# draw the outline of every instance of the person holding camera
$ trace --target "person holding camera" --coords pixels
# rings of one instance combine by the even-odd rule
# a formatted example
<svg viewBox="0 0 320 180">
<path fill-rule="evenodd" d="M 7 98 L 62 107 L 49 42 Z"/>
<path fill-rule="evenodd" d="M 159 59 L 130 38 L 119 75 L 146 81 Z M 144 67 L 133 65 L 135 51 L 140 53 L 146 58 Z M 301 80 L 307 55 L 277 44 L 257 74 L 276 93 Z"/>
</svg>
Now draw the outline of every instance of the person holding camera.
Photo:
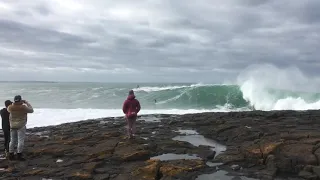
<svg viewBox="0 0 320 180">
<path fill-rule="evenodd" d="M 25 136 L 26 132 L 27 116 L 28 113 L 32 113 L 34 112 L 33 108 L 30 104 L 30 103 L 25 100 L 22 100 L 22 96 L 18 95 L 14 97 L 14 101 L 7 109 L 10 114 L 10 119 L 9 117 L 10 123 L 10 137 L 11 137 L 9 145 L 9 160 L 13 160 L 14 158 L 14 148 L 16 144 L 17 146 L 17 159 L 21 161 L 24 161 L 25 159 L 22 155 L 23 150 L 24 146 Z"/>
</svg>

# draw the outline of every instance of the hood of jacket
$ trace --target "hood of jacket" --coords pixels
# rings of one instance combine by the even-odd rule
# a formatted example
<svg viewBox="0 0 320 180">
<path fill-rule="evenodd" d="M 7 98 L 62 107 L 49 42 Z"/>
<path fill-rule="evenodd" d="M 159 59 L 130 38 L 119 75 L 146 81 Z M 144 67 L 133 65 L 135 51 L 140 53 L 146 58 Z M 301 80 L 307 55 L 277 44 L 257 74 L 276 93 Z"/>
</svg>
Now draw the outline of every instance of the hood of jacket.
<svg viewBox="0 0 320 180">
<path fill-rule="evenodd" d="M 127 98 L 127 100 L 131 100 L 135 99 L 135 95 L 129 95 Z"/>
</svg>

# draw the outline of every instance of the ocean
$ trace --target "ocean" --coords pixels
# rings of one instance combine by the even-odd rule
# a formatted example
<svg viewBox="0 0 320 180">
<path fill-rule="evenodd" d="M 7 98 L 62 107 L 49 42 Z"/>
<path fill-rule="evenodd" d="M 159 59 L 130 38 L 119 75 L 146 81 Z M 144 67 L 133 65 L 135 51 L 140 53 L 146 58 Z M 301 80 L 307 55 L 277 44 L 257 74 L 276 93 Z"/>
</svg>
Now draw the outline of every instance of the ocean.
<svg viewBox="0 0 320 180">
<path fill-rule="evenodd" d="M 258 110 L 281 110 L 290 109 L 295 110 L 318 109 L 320 106 L 320 93 L 306 92 L 261 87 L 257 88 L 248 82 L 241 84 L 186 84 L 160 84 L 144 83 L 139 84 L 117 83 L 69 83 L 47 82 L 2 82 L 0 85 L 0 99 L 3 103 L 6 99 L 12 100 L 14 96 L 20 94 L 25 99 L 29 101 L 35 109 L 34 113 L 29 115 L 28 124 L 28 128 L 41 126 L 56 125 L 63 123 L 96 118 L 122 116 L 122 105 L 130 89 L 134 90 L 137 98 L 140 102 L 142 107 L 140 114 L 184 114 L 189 113 L 212 112 L 244 111 L 251 110 L 252 104 Z"/>
</svg>

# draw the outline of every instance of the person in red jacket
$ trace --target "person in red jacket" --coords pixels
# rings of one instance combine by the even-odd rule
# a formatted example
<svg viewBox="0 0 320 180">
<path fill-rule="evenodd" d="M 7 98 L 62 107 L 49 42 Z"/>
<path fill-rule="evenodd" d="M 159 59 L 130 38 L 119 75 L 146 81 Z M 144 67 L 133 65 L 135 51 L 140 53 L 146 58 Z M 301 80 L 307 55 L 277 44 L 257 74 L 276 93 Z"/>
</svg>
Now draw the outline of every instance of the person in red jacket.
<svg viewBox="0 0 320 180">
<path fill-rule="evenodd" d="M 126 119 L 127 123 L 127 131 L 129 138 L 132 138 L 136 131 L 136 123 L 137 115 L 139 112 L 141 108 L 139 101 L 135 98 L 134 91 L 132 90 L 130 90 L 127 99 L 124 101 L 122 109 Z"/>
</svg>

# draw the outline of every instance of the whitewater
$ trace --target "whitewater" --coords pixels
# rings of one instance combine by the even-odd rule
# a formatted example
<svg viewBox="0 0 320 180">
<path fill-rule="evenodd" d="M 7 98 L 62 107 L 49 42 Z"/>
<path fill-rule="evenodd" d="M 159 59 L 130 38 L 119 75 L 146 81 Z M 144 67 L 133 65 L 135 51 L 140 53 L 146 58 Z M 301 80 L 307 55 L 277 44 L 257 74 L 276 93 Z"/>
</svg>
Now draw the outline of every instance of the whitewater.
<svg viewBox="0 0 320 180">
<path fill-rule="evenodd" d="M 249 111 L 253 106 L 257 110 L 295 110 L 320 109 L 320 95 L 317 91 L 320 87 L 319 79 L 307 77 L 297 68 L 293 67 L 281 69 L 271 65 L 254 65 L 247 68 L 237 76 L 233 82 L 218 84 L 208 84 L 198 83 L 194 84 L 180 83 L 164 84 L 146 83 L 142 84 L 126 83 L 87 83 L 21 82 L 4 82 L 0 83 L 0 100 L 12 99 L 15 95 L 20 94 L 34 106 L 35 112 L 29 115 L 27 127 L 29 128 L 42 126 L 57 125 L 63 123 L 108 117 L 123 117 L 122 104 L 126 97 L 129 90 L 133 89 L 142 107 L 140 115 L 153 114 L 182 114 L 210 112 Z"/>
</svg>

